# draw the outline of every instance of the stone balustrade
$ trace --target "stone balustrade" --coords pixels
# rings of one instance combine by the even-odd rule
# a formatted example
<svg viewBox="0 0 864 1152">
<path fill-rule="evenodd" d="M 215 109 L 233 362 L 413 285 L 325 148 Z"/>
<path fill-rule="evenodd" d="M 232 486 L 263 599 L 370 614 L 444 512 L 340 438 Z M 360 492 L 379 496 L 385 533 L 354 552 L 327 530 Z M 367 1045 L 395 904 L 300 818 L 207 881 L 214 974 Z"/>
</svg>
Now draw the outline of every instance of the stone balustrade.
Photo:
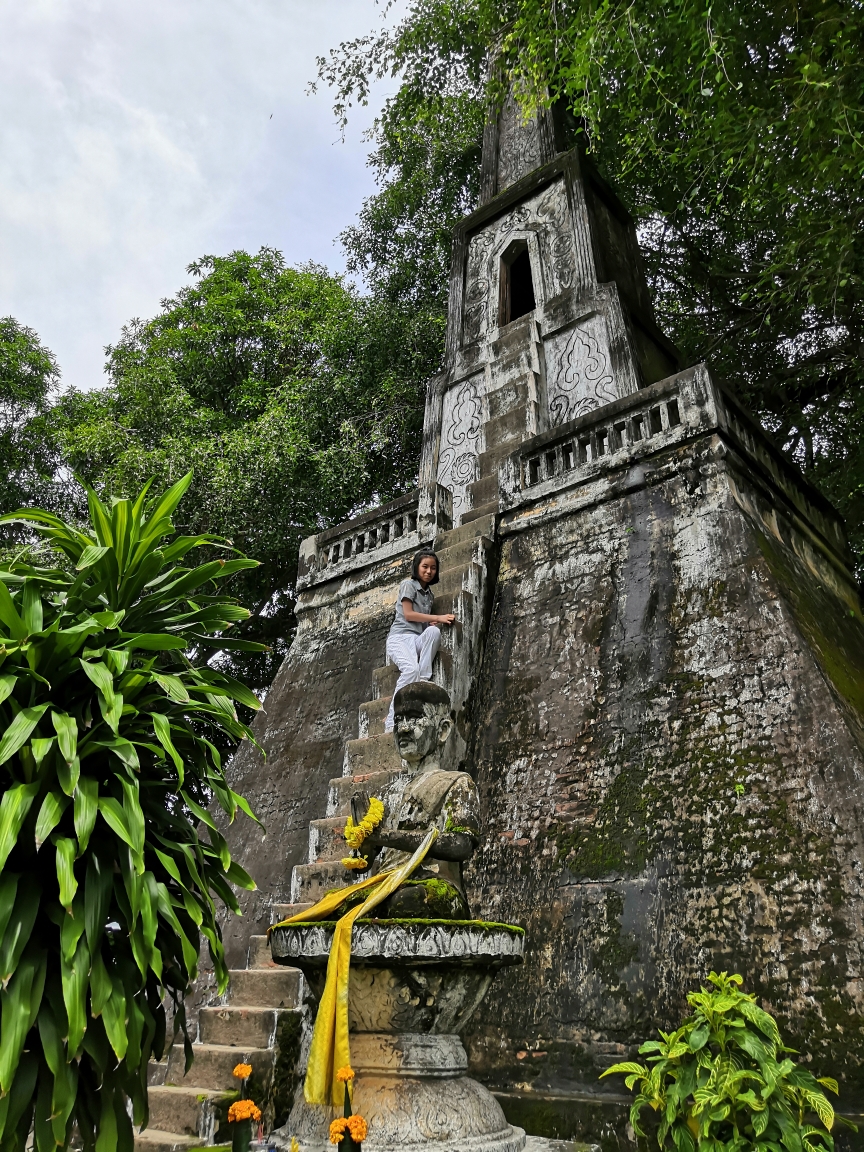
<svg viewBox="0 0 864 1152">
<path fill-rule="evenodd" d="M 415 550 L 434 539 L 436 528 L 443 531 L 452 526 L 452 492 L 441 485 L 434 485 L 431 490 L 418 489 L 359 516 L 304 540 L 300 548 L 297 587 L 301 590 L 398 555 Z"/>
<path fill-rule="evenodd" d="M 734 395 L 716 383 L 705 365 L 699 365 L 586 414 L 562 426 L 527 440 L 499 468 L 500 510 L 505 513 L 609 475 L 682 442 L 715 431 L 757 474 L 762 473 L 768 483 L 781 491 L 789 503 L 843 565 L 849 560 L 841 521 L 832 507 L 802 476 Z"/>
</svg>

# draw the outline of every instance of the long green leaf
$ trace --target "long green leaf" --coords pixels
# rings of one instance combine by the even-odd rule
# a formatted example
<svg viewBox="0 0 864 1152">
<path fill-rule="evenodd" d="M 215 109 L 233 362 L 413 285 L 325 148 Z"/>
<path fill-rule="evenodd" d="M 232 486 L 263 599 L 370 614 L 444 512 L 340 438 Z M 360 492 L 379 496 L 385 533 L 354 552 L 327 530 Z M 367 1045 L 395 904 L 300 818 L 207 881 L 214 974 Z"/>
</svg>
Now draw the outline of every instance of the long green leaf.
<svg viewBox="0 0 864 1152">
<path fill-rule="evenodd" d="M 77 1055 L 86 1030 L 87 1017 L 86 1006 L 86 993 L 90 968 L 90 955 L 85 936 L 80 938 L 71 964 L 61 955 L 60 960 L 63 997 L 68 1019 L 68 1048 L 70 1056 Z"/>
<path fill-rule="evenodd" d="M 5 582 L 0 579 L 0 622 L 5 628 L 11 638 L 15 640 L 23 640 L 29 634 L 16 608 Z"/>
<path fill-rule="evenodd" d="M 33 635 L 41 632 L 43 627 L 43 609 L 41 595 L 37 584 L 33 579 L 25 581 L 21 595 L 21 618 L 28 635 Z"/>
<path fill-rule="evenodd" d="M 105 546 L 95 545 L 90 544 L 84 549 L 76 566 L 77 571 L 82 571 L 94 566 L 109 552 L 109 548 Z"/>
<path fill-rule="evenodd" d="M 77 787 L 80 774 L 80 759 L 76 756 L 69 764 L 64 759 L 60 759 L 57 764 L 57 771 L 58 781 L 67 796 L 73 796 Z"/>
<path fill-rule="evenodd" d="M 5 985 L 17 968 L 21 956 L 29 942 L 40 906 L 41 890 L 39 884 L 33 876 L 25 875 L 19 878 L 14 900 L 14 905 L 5 930 L 0 941 L 0 983 Z"/>
<path fill-rule="evenodd" d="M 27 741 L 48 707 L 47 703 L 39 706 L 25 708 L 16 715 L 0 740 L 0 764 L 6 763 Z M 0 868 L 5 858 L 3 856 L 0 860 Z"/>
<path fill-rule="evenodd" d="M 12 693 L 17 683 L 18 677 L 10 672 L 5 673 L 0 673 L 0 703 L 3 703 Z"/>
<path fill-rule="evenodd" d="M 109 910 L 114 878 L 112 864 L 103 862 L 97 855 L 91 853 L 88 859 L 85 880 L 85 929 L 91 954 L 95 955 L 100 946 Z"/>
<path fill-rule="evenodd" d="M 51 791 L 44 798 L 35 827 L 35 838 L 37 851 L 48 838 L 60 821 L 70 799 L 60 791 Z"/>
<path fill-rule="evenodd" d="M 126 818 L 122 806 L 114 797 L 99 797 L 98 804 L 99 811 L 109 826 L 129 847 L 133 847 L 133 839 L 126 822 Z"/>
<path fill-rule="evenodd" d="M 74 795 L 74 824 L 81 854 L 86 851 L 95 822 L 98 811 L 98 781 L 92 778 L 80 777 Z"/>
<path fill-rule="evenodd" d="M 177 751 L 171 738 L 171 725 L 167 717 L 160 713 L 152 713 L 151 718 L 153 723 L 154 731 L 159 742 L 172 759 L 178 774 L 178 788 L 182 787 L 184 780 L 184 761 Z"/>
<path fill-rule="evenodd" d="M 64 712 L 52 708 L 51 715 L 51 720 L 57 736 L 60 751 L 67 763 L 72 763 L 77 753 L 77 743 L 78 733 L 76 719 Z"/>
<path fill-rule="evenodd" d="M 46 968 L 46 954 L 44 950 L 30 948 L 22 958 L 15 971 L 0 995 L 0 1027 L 4 1041 L 0 1047 L 0 1091 L 7 1093 L 12 1084 L 27 1035 L 35 1021 L 44 984 Z"/>
<path fill-rule="evenodd" d="M 25 818 L 40 787 L 39 781 L 33 783 L 16 785 L 5 792 L 0 803 L 0 870 L 4 867 L 10 853 L 15 845 Z"/>
<path fill-rule="evenodd" d="M 56 868 L 60 892 L 60 901 L 67 910 L 71 907 L 78 885 L 74 872 L 74 864 L 77 852 L 77 843 L 74 839 L 65 837 L 57 837 L 55 841 L 56 853 Z"/>
<path fill-rule="evenodd" d="M 113 701 L 114 693 L 114 683 L 112 674 L 106 665 L 102 661 L 91 662 L 83 659 L 78 661 L 85 673 L 98 689 L 109 703 Z"/>
</svg>

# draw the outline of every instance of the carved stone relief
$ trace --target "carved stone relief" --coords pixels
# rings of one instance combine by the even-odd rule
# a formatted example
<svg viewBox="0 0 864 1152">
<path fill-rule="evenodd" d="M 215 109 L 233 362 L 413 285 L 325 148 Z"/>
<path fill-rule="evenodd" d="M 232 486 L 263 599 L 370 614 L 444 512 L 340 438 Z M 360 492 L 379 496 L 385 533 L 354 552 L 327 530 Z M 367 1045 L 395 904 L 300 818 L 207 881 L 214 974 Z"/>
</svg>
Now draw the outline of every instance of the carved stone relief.
<svg viewBox="0 0 864 1152">
<path fill-rule="evenodd" d="M 619 399 L 610 359 L 608 335 L 604 318 L 598 313 L 593 313 L 572 327 L 556 333 L 544 342 L 550 427 L 556 427 L 593 409 Z"/>
<path fill-rule="evenodd" d="M 526 122 L 511 91 L 507 96 L 499 115 L 498 172 L 497 190 L 501 192 L 521 178 L 542 164 L 542 160 L 537 118 L 532 118 Z"/>
<path fill-rule="evenodd" d="M 504 214 L 470 238 L 467 255 L 463 321 L 463 341 L 467 343 L 480 338 L 497 327 L 498 285 L 500 256 L 514 233 L 534 233 L 537 239 L 540 265 L 534 286 L 535 296 L 539 303 L 573 286 L 576 276 L 576 259 L 564 178 L 559 178 L 533 197 Z"/>
<path fill-rule="evenodd" d="M 468 510 L 467 486 L 476 479 L 477 458 L 481 450 L 482 401 L 483 375 L 478 374 L 448 389 L 444 398 L 437 482 L 453 491 L 453 524 L 459 524 L 463 513 Z"/>
</svg>

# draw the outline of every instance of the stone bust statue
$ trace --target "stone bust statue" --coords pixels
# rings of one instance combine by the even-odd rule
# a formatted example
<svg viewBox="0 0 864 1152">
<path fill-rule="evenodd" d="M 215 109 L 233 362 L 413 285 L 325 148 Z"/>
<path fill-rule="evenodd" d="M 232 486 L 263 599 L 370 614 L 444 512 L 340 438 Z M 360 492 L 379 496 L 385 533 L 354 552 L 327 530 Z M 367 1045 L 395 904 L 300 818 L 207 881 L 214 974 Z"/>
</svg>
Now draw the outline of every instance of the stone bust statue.
<svg viewBox="0 0 864 1152">
<path fill-rule="evenodd" d="M 380 850 L 371 870 L 375 872 L 400 865 L 414 852 L 432 827 L 437 827 L 440 833 L 420 869 L 381 906 L 380 916 L 467 919 L 470 915 L 463 882 L 463 866 L 479 843 L 479 797 L 473 780 L 467 773 L 440 769 L 440 755 L 454 728 L 449 696 L 443 688 L 430 682 L 420 682 L 403 687 L 397 694 L 394 707 L 394 737 L 400 755 L 411 776 L 400 797 L 389 806 L 382 823 L 365 845 Z"/>
</svg>

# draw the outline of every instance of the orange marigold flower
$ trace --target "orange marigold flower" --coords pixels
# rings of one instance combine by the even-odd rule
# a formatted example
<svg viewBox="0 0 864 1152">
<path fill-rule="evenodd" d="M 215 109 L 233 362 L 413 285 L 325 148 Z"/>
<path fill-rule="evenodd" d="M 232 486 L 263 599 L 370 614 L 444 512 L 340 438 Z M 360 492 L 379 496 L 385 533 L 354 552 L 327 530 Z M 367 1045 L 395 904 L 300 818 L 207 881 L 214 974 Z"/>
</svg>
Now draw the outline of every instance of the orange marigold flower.
<svg viewBox="0 0 864 1152">
<path fill-rule="evenodd" d="M 331 1144 L 340 1144 L 344 1139 L 344 1135 L 349 1123 L 346 1118 L 342 1117 L 333 1120 L 330 1125 L 329 1132 L 329 1139 Z"/>
<path fill-rule="evenodd" d="M 229 1122 L 238 1122 L 251 1119 L 258 1123 L 261 1119 L 261 1111 L 252 1100 L 240 1100 L 235 1102 L 229 1107 L 228 1118 Z"/>
<path fill-rule="evenodd" d="M 240 1063 L 234 1067 L 232 1075 L 236 1078 L 241 1079 L 248 1079 L 252 1074 L 252 1065 Z"/>
<path fill-rule="evenodd" d="M 352 1139 L 356 1143 L 361 1143 L 367 1138 L 368 1126 L 366 1121 L 361 1115 L 357 1114 L 348 1117 L 348 1129 Z"/>
<path fill-rule="evenodd" d="M 345 1083 L 355 1078 L 355 1073 L 349 1065 L 346 1065 L 337 1070 L 336 1077 L 339 1082 Z"/>
</svg>

